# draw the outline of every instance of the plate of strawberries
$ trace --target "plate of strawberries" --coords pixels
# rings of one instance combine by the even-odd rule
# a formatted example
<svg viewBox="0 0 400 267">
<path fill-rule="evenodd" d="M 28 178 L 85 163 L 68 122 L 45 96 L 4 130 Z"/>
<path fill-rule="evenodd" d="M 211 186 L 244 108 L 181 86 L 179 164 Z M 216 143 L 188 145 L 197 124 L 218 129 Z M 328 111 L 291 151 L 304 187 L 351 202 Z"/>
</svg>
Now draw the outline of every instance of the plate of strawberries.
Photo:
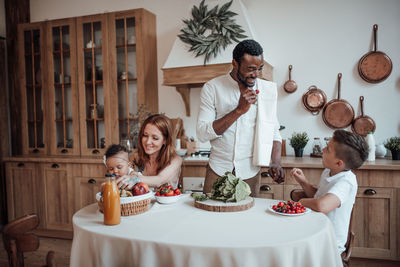
<svg viewBox="0 0 400 267">
<path fill-rule="evenodd" d="M 310 212 L 310 209 L 303 206 L 300 202 L 290 201 L 280 201 L 279 203 L 271 205 L 269 208 L 270 211 L 277 214 L 287 216 L 298 216 L 303 215 Z"/>
<path fill-rule="evenodd" d="M 175 188 L 171 185 L 165 185 L 158 188 L 157 189 L 155 193 L 156 200 L 160 203 L 163 204 L 170 204 L 175 202 L 179 200 L 181 196 L 181 192 L 179 188 Z"/>
</svg>

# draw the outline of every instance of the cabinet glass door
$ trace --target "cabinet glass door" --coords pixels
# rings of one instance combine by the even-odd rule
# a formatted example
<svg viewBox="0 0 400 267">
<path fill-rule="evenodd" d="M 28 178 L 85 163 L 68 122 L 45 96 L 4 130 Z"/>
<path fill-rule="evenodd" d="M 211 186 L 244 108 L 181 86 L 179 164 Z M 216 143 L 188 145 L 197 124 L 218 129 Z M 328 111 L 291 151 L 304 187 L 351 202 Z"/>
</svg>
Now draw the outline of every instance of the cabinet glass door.
<svg viewBox="0 0 400 267">
<path fill-rule="evenodd" d="M 26 101 L 26 106 L 21 107 L 23 111 L 23 133 L 27 138 L 27 142 L 24 142 L 23 148 L 24 154 L 35 153 L 44 153 L 45 149 L 45 142 L 44 111 L 43 90 L 44 86 L 42 72 L 42 58 L 41 45 L 43 45 L 42 38 L 42 31 L 40 27 L 38 28 L 29 28 L 23 30 L 23 58 L 24 64 L 21 64 L 24 69 L 25 77 L 23 77 L 23 82 L 22 87 L 24 91 L 22 94 Z"/>
<path fill-rule="evenodd" d="M 74 70 L 76 65 L 76 54 L 75 26 L 72 21 L 65 21 L 64 23 L 60 22 L 53 22 L 53 26 L 49 27 L 50 41 L 52 52 L 49 56 L 49 64 L 51 68 L 48 73 L 53 75 L 49 79 L 51 106 L 51 129 L 50 134 L 51 136 L 52 154 L 79 154 L 79 133 L 78 129 L 79 125 L 77 114 L 78 106 L 76 88 L 76 75 Z"/>
<path fill-rule="evenodd" d="M 109 99 L 108 76 L 106 62 L 108 61 L 107 56 L 107 29 L 106 16 L 101 15 L 97 16 L 90 16 L 78 19 L 78 33 L 77 38 L 78 38 L 79 86 L 80 115 L 81 147 L 81 153 L 88 155 L 102 155 L 107 145 L 111 144 L 111 137 L 112 127 L 104 127 L 107 123 L 109 114 L 107 112 L 109 102 L 113 103 L 114 99 Z"/>
<path fill-rule="evenodd" d="M 119 142 L 127 146 L 128 150 L 131 150 L 137 146 L 137 138 L 139 130 L 138 115 L 138 91 L 137 84 L 136 61 L 136 42 L 135 17 L 123 17 L 115 20 L 116 60 L 117 65 L 116 74 L 117 75 L 118 101 Z"/>
</svg>

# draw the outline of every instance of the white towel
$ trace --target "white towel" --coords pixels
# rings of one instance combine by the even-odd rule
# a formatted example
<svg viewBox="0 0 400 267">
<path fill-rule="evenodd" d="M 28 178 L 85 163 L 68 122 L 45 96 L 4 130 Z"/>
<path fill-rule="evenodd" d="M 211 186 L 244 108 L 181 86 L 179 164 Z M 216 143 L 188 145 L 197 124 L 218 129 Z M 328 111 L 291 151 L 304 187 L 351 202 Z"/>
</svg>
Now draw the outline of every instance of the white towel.
<svg viewBox="0 0 400 267">
<path fill-rule="evenodd" d="M 255 134 L 254 138 L 253 159 L 253 164 L 256 166 L 269 166 L 274 138 L 278 140 L 280 139 L 279 130 L 275 128 L 280 126 L 277 120 L 276 112 L 277 106 L 277 88 L 276 83 L 270 82 L 263 80 L 257 79 L 257 88 L 259 91 Z"/>
</svg>

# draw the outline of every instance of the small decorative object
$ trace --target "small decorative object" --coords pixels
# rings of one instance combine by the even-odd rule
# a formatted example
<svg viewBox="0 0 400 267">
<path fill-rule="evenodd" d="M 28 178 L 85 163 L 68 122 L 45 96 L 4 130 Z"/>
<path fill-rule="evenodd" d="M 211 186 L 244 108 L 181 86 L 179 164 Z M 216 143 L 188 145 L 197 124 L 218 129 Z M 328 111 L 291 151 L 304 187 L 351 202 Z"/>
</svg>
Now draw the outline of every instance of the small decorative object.
<svg viewBox="0 0 400 267">
<path fill-rule="evenodd" d="M 384 158 L 387 152 L 385 146 L 383 144 L 380 144 L 376 145 L 375 153 L 377 158 Z"/>
<path fill-rule="evenodd" d="M 135 44 L 136 43 L 136 39 L 135 35 L 131 35 L 128 40 L 128 44 Z"/>
<path fill-rule="evenodd" d="M 97 118 L 98 114 L 97 113 L 97 105 L 95 104 L 91 104 L 90 107 L 90 111 L 89 115 L 90 113 L 90 118 L 94 119 Z"/>
<path fill-rule="evenodd" d="M 312 157 L 322 157 L 322 145 L 319 137 L 315 137 L 313 142 L 313 146 L 312 153 L 309 155 Z"/>
<path fill-rule="evenodd" d="M 294 149 L 296 158 L 297 157 L 302 157 L 304 148 L 308 142 L 309 140 L 308 136 L 306 132 L 298 133 L 294 132 L 292 135 L 292 137 L 290 139 L 290 144 Z"/>
<path fill-rule="evenodd" d="M 65 75 L 64 78 L 64 83 L 70 83 L 71 81 L 71 77 L 69 75 Z"/>
<path fill-rule="evenodd" d="M 101 143 L 100 147 L 103 148 L 107 147 L 106 146 L 106 144 L 105 137 L 103 137 L 100 139 Z"/>
<path fill-rule="evenodd" d="M 126 72 L 122 72 L 121 76 L 120 77 L 121 80 L 123 80 L 127 79 L 127 73 Z"/>
<path fill-rule="evenodd" d="M 66 148 L 73 148 L 73 139 L 66 139 Z"/>
<path fill-rule="evenodd" d="M 91 40 L 86 44 L 86 48 L 92 48 L 96 46 L 94 42 Z"/>
<path fill-rule="evenodd" d="M 384 144 L 385 148 L 386 148 L 391 151 L 393 161 L 394 160 L 400 160 L 400 137 L 391 137 L 391 138 L 387 140 Z"/>
<path fill-rule="evenodd" d="M 216 57 L 221 49 L 225 49 L 232 41 L 239 42 L 239 39 L 248 37 L 241 33 L 245 33 L 240 25 L 237 25 L 232 17 L 238 14 L 229 10 L 233 0 L 225 4 L 219 9 L 217 4 L 213 9 L 208 10 L 204 0 L 200 3 L 199 7 L 193 6 L 191 14 L 192 14 L 192 18 L 183 20 L 185 27 L 181 29 L 181 33 L 177 36 L 181 39 L 181 41 L 191 46 L 189 52 L 194 52 L 196 57 L 204 55 L 204 66 L 207 63 L 212 55 Z"/>
</svg>

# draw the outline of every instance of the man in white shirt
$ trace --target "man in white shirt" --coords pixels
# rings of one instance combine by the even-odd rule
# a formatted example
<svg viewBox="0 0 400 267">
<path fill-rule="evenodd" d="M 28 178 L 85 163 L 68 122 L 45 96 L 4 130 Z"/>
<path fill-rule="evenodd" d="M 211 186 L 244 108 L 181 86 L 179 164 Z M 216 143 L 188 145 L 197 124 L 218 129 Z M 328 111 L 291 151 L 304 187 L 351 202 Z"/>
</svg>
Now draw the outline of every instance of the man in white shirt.
<svg viewBox="0 0 400 267">
<path fill-rule="evenodd" d="M 230 171 L 247 182 L 252 190 L 252 196 L 257 196 L 259 191 L 260 177 L 260 165 L 269 164 L 269 175 L 279 183 L 284 181 L 284 172 L 281 166 L 281 137 L 279 133 L 279 123 L 276 116 L 277 93 L 276 84 L 258 78 L 264 65 L 263 56 L 263 50 L 259 43 L 253 40 L 244 40 L 237 45 L 233 51 L 232 71 L 225 75 L 212 79 L 203 86 L 201 94 L 200 108 L 197 125 L 197 136 L 201 142 L 211 141 L 211 152 L 203 189 L 204 193 L 211 192 L 213 182 L 220 176 L 224 175 L 225 172 Z M 254 155 L 262 157 L 262 160 L 255 159 Z"/>
</svg>

